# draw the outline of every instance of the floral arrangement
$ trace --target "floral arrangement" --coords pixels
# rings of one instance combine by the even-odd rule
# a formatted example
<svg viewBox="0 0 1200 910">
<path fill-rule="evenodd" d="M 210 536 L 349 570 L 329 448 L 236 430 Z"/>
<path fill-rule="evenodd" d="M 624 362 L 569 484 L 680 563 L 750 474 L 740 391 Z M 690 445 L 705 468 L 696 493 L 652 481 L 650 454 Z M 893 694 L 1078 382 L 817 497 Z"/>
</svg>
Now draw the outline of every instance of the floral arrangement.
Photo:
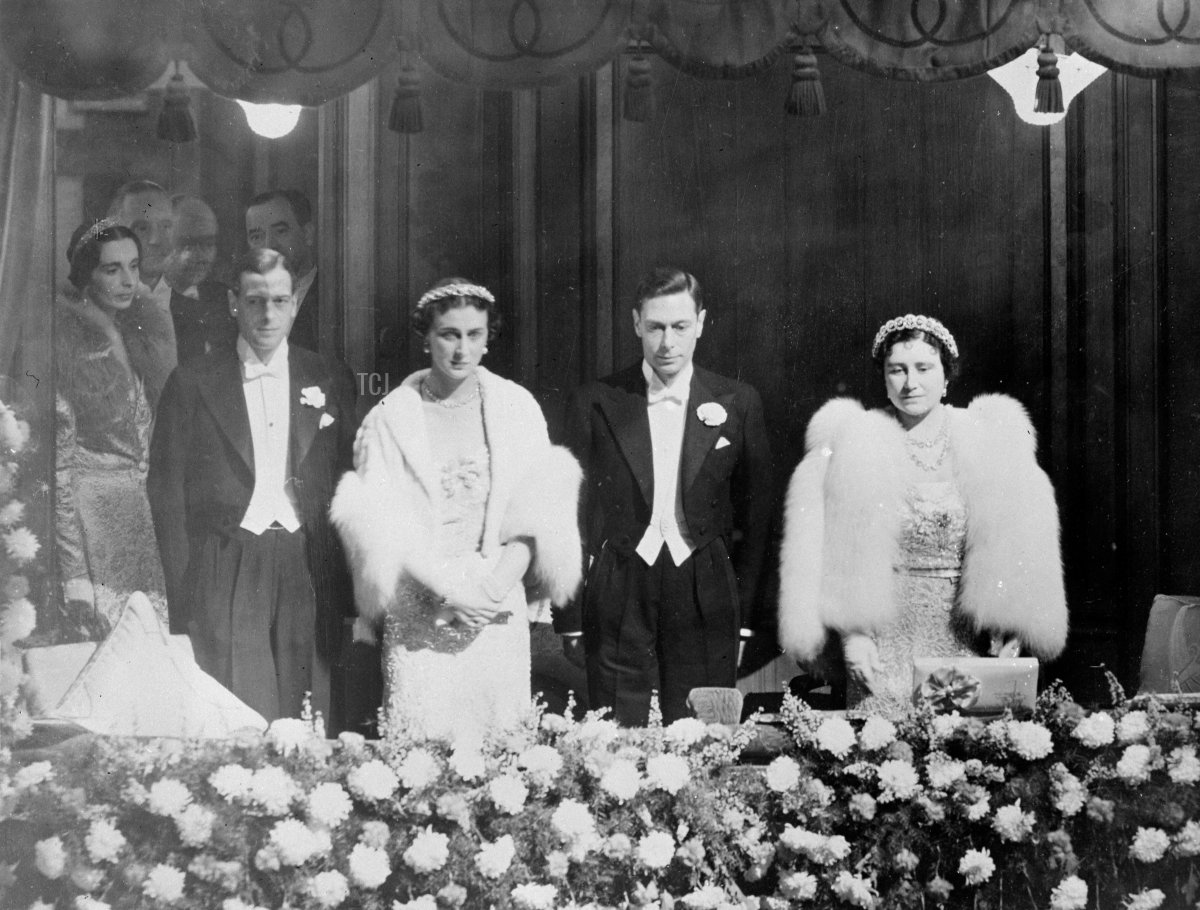
<svg viewBox="0 0 1200 910">
<path fill-rule="evenodd" d="M 896 723 L 874 716 L 854 723 L 788 698 L 784 712 L 790 745 L 764 766 L 736 762 L 757 730 L 752 723 L 733 728 L 687 720 L 631 732 L 594 713 L 579 721 L 548 714 L 533 717 L 526 730 L 476 749 L 413 741 L 393 729 L 378 743 L 345 733 L 334 743 L 320 738 L 311 719 L 276 721 L 264 736 L 209 743 L 85 738 L 53 757 L 0 767 L 1 906 L 18 908 L 195 907 L 241 910 L 351 907 L 414 910 L 446 908 L 630 908 L 694 910 L 813 908 L 1153 908 L 1195 906 L 1200 852 L 1198 717 L 1153 701 L 1088 712 L 1055 687 L 1042 696 L 1033 719 L 981 719 L 921 712 Z"/>
<path fill-rule="evenodd" d="M 0 742 L 6 745 L 24 739 L 32 731 L 32 722 L 27 710 L 29 680 L 24 672 L 21 656 L 16 644 L 28 638 L 37 626 L 37 615 L 31 596 L 30 571 L 34 568 L 40 545 L 37 535 L 27 527 L 26 505 L 20 497 L 24 481 L 22 460 L 30 448 L 30 425 L 19 414 L 19 409 L 0 400 Z"/>
</svg>

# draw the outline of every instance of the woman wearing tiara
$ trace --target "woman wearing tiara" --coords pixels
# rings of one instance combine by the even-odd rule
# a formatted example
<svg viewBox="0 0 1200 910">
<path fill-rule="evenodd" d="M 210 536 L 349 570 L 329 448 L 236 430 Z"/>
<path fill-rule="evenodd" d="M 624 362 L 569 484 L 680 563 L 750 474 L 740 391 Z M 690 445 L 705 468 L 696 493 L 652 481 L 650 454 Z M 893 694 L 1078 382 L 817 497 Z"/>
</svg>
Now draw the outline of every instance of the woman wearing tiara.
<svg viewBox="0 0 1200 910">
<path fill-rule="evenodd" d="M 995 656 L 1016 656 L 1024 650 L 1043 658 L 1057 657 L 1066 643 L 1067 616 L 1058 541 L 1058 514 L 1051 482 L 1036 463 L 1034 430 L 1021 404 L 1004 395 L 982 395 L 962 409 L 943 403 L 950 382 L 957 374 L 960 356 L 954 337 L 937 319 L 909 314 L 883 324 L 870 351 L 883 379 L 889 407 L 870 411 L 849 398 L 830 401 L 814 415 L 807 430 L 806 454 L 789 484 L 781 558 L 780 642 L 802 664 L 816 661 L 830 629 L 839 635 L 847 672 L 847 706 L 896 717 L 912 706 L 912 658 L 972 655 L 979 641 Z"/>
<path fill-rule="evenodd" d="M 430 367 L 412 374 L 366 416 L 356 442 L 355 471 L 343 477 L 330 509 L 350 559 L 359 614 L 356 634 L 369 634 L 382 626 L 386 729 L 414 736 L 477 745 L 490 735 L 517 727 L 530 711 L 530 617 L 546 599 L 565 604 L 581 581 L 580 540 L 575 518 L 580 469 L 567 450 L 551 446 L 541 409 L 527 390 L 486 370 L 480 363 L 500 325 L 494 299 L 487 289 L 455 277 L 438 283 L 422 296 L 410 319 L 429 356 Z"/>
<path fill-rule="evenodd" d="M 66 609 L 59 632 L 62 640 L 101 639 L 133 590 L 146 592 L 165 617 L 164 582 L 146 496 L 147 453 L 153 417 L 136 358 L 128 350 L 121 328 L 121 315 L 133 305 L 139 278 L 140 241 L 132 231 L 107 219 L 75 229 L 68 249 L 69 279 L 57 292 L 54 360 L 56 404 L 56 545 L 59 576 Z"/>
</svg>

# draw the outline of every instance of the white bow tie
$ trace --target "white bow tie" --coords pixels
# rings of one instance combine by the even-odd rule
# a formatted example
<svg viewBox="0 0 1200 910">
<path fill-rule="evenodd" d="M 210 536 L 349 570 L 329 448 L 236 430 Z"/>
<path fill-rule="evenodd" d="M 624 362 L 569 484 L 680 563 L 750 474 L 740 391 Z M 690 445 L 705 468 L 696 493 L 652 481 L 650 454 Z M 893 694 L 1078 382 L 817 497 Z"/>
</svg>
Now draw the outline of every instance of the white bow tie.
<svg viewBox="0 0 1200 910">
<path fill-rule="evenodd" d="M 264 364 L 259 361 L 242 362 L 244 380 L 247 381 L 269 376 L 278 379 L 282 379 L 282 372 L 278 363 Z"/>
<path fill-rule="evenodd" d="M 656 388 L 652 387 L 648 389 L 647 394 L 648 405 L 669 401 L 681 406 L 684 404 L 684 394 L 679 390 L 673 387 L 664 386 L 660 386 Z"/>
</svg>

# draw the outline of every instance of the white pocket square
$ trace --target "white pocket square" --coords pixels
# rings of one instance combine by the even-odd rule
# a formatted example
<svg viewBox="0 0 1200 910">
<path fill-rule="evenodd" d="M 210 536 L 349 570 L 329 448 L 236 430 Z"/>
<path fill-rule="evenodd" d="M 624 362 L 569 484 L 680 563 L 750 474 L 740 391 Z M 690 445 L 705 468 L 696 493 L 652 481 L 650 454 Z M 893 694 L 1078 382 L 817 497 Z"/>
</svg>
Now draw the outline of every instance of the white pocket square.
<svg viewBox="0 0 1200 910">
<path fill-rule="evenodd" d="M 715 446 L 715 450 L 719 450 L 730 445 L 731 444 L 730 440 L 723 436 L 721 436 L 718 440 Z"/>
<path fill-rule="evenodd" d="M 318 428 L 322 429 L 333 424 L 335 420 L 333 416 L 327 413 L 323 413 L 320 418 Z"/>
</svg>

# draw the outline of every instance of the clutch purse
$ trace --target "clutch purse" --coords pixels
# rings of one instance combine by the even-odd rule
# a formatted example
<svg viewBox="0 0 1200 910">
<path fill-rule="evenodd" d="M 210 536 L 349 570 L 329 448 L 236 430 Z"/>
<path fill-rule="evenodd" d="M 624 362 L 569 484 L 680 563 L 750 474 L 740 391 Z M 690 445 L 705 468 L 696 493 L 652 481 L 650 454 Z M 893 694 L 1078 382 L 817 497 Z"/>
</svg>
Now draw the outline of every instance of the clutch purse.
<svg viewBox="0 0 1200 910">
<path fill-rule="evenodd" d="M 917 705 L 930 704 L 941 714 L 956 711 L 964 715 L 982 716 L 997 715 L 1009 709 L 1016 717 L 1032 714 L 1036 699 L 1039 662 L 1034 658 L 952 657 L 913 658 L 913 703 Z"/>
</svg>

